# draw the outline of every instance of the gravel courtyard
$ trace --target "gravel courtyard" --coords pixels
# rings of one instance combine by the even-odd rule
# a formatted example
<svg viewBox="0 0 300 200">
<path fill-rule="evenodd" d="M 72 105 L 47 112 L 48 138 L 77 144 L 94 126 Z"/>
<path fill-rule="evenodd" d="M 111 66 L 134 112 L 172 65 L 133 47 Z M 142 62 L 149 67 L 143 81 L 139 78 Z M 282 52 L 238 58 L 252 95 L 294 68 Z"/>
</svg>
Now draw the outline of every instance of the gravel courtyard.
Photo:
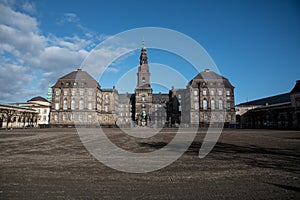
<svg viewBox="0 0 300 200">
<path fill-rule="evenodd" d="M 174 163 L 158 171 L 141 174 L 134 174 L 117 171 L 106 166 L 94 158 L 83 146 L 77 133 L 76 129 L 56 129 L 28 129 L 22 130 L 0 131 L 0 199 L 300 199 L 300 131 L 224 129 L 218 142 L 211 153 L 202 160 L 197 156 L 205 134 L 204 130 L 199 131 L 194 141 L 186 153 Z M 145 152 L 154 151 L 164 146 L 173 138 L 175 129 L 165 129 L 157 137 L 141 140 L 125 135 L 118 129 L 104 129 L 108 136 L 114 143 L 123 148 L 135 152 Z"/>
</svg>

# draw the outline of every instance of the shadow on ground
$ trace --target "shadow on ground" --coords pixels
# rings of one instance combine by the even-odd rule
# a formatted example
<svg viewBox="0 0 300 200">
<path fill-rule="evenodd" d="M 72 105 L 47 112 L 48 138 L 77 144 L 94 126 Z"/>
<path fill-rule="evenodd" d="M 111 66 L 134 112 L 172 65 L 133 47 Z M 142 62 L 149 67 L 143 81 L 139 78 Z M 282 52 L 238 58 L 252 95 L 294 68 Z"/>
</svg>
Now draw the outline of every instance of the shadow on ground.
<svg viewBox="0 0 300 200">
<path fill-rule="evenodd" d="M 213 149 L 207 156 L 208 159 L 214 159 L 230 161 L 241 162 L 255 167 L 266 168 L 270 168 L 278 170 L 282 170 L 296 173 L 300 173 L 300 154 L 294 149 L 285 149 L 269 148 L 265 148 L 253 145 L 246 146 L 242 146 L 233 144 L 223 143 L 218 142 Z M 201 147 L 202 143 L 200 142 L 193 142 L 185 153 L 185 155 L 197 156 Z M 164 142 L 154 142 L 152 143 L 140 143 L 140 146 L 153 148 L 158 149 L 162 148 L 168 144 Z"/>
</svg>

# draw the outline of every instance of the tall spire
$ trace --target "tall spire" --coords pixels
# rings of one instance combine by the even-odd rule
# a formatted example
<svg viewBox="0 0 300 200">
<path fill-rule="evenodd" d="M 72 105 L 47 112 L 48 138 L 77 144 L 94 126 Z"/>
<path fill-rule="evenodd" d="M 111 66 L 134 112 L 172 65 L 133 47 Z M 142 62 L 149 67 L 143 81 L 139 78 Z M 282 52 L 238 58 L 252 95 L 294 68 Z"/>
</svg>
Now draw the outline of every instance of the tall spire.
<svg viewBox="0 0 300 200">
<path fill-rule="evenodd" d="M 140 65 L 144 64 L 148 64 L 148 61 L 146 49 L 144 39 L 142 42 L 142 46 L 140 58 Z"/>
<path fill-rule="evenodd" d="M 142 49 L 146 49 L 145 44 L 144 38 L 142 41 Z"/>
<path fill-rule="evenodd" d="M 140 66 L 138 68 L 138 82 L 137 86 L 139 87 L 143 86 L 144 87 L 150 87 L 150 74 L 149 70 L 147 54 L 144 39 L 142 42 L 142 45 L 140 57 Z"/>
</svg>

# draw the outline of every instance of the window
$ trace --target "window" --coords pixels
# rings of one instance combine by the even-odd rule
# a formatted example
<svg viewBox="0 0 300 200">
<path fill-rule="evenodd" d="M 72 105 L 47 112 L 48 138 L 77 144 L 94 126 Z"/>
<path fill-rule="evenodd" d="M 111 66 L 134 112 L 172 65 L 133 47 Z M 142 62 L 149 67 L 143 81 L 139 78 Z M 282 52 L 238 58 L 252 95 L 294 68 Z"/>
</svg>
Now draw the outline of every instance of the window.
<svg viewBox="0 0 300 200">
<path fill-rule="evenodd" d="M 143 84 L 147 81 L 145 81 L 145 77 L 142 78 L 142 82 Z"/>
<path fill-rule="evenodd" d="M 75 120 L 75 114 L 71 114 L 70 116 L 70 120 L 73 121 Z"/>
<path fill-rule="evenodd" d="M 109 110 L 107 104 L 105 107 L 105 112 L 109 112 L 107 111 Z"/>
<path fill-rule="evenodd" d="M 206 120 L 207 122 L 208 118 L 208 114 L 204 114 L 204 120 Z"/>
<path fill-rule="evenodd" d="M 218 95 L 221 96 L 222 96 L 222 90 L 218 90 Z"/>
<path fill-rule="evenodd" d="M 181 94 L 178 94 L 178 99 L 181 99 Z"/>
<path fill-rule="evenodd" d="M 67 120 L 66 114 L 63 114 L 63 116 L 62 120 L 65 121 Z"/>
<path fill-rule="evenodd" d="M 68 103 L 67 99 L 64 99 L 63 104 L 63 109 L 66 110 L 68 109 Z"/>
<path fill-rule="evenodd" d="M 47 117 L 45 116 L 43 116 L 43 121 L 47 121 Z"/>
<path fill-rule="evenodd" d="M 215 121 L 216 121 L 216 114 L 212 114 L 212 120 Z"/>
<path fill-rule="evenodd" d="M 220 121 L 223 122 L 224 122 L 224 115 L 222 114 L 220 114 Z"/>
<path fill-rule="evenodd" d="M 145 96 L 142 96 L 142 102 L 145 102 Z"/>
<path fill-rule="evenodd" d="M 90 122 L 92 121 L 92 116 L 93 115 L 89 114 L 87 119 L 89 123 Z"/>
<path fill-rule="evenodd" d="M 68 90 L 66 88 L 64 91 L 64 95 L 67 96 L 68 94 Z"/>
<path fill-rule="evenodd" d="M 230 114 L 228 114 L 228 121 L 231 121 L 232 119 L 232 115 Z"/>
<path fill-rule="evenodd" d="M 195 110 L 198 110 L 199 109 L 199 105 L 198 102 L 195 102 L 194 104 Z"/>
<path fill-rule="evenodd" d="M 60 95 L 60 90 L 58 89 L 55 90 L 55 95 L 58 96 Z"/>
<path fill-rule="evenodd" d="M 194 90 L 194 96 L 197 96 L 198 95 L 198 91 L 196 90 Z"/>
<path fill-rule="evenodd" d="M 76 103 L 75 99 L 72 99 L 71 104 L 71 109 L 74 110 L 76 109 Z"/>
<path fill-rule="evenodd" d="M 54 116 L 54 121 L 58 121 L 58 115 L 56 113 Z"/>
<path fill-rule="evenodd" d="M 227 96 L 226 99 L 229 100 L 231 99 L 230 96 Z"/>
<path fill-rule="evenodd" d="M 109 95 L 107 93 L 105 96 L 105 100 L 109 100 Z"/>
<path fill-rule="evenodd" d="M 207 100 L 205 98 L 203 101 L 203 105 L 201 106 L 203 106 L 203 110 L 207 110 Z"/>
<path fill-rule="evenodd" d="M 93 109 L 93 104 L 94 103 L 90 102 L 88 104 L 88 109 L 91 110 Z"/>
<path fill-rule="evenodd" d="M 75 96 L 76 94 L 76 89 L 72 89 L 72 95 Z"/>
<path fill-rule="evenodd" d="M 122 111 L 120 114 L 121 118 L 123 115 Z"/>
<path fill-rule="evenodd" d="M 93 90 L 89 90 L 88 93 L 89 96 L 92 96 L 93 94 Z"/>
<path fill-rule="evenodd" d="M 210 92 L 210 95 L 213 95 L 211 96 L 215 95 L 214 91 L 212 89 Z"/>
<path fill-rule="evenodd" d="M 215 100 L 213 98 L 211 101 L 211 109 L 214 110 L 215 110 Z"/>
<path fill-rule="evenodd" d="M 79 110 L 83 110 L 84 108 L 84 101 L 81 99 L 79 102 Z"/>
<path fill-rule="evenodd" d="M 231 107 L 231 105 L 229 101 L 227 104 L 227 109 L 230 109 Z"/>
<path fill-rule="evenodd" d="M 46 114 L 47 114 L 47 109 L 43 109 L 43 113 Z"/>
<path fill-rule="evenodd" d="M 207 91 L 205 90 L 203 90 L 202 94 L 203 92 L 203 96 L 206 96 L 207 95 Z"/>
<path fill-rule="evenodd" d="M 198 120 L 199 118 L 199 116 L 197 112 L 195 115 L 195 120 Z"/>
<path fill-rule="evenodd" d="M 223 102 L 220 98 L 219 103 L 219 109 L 222 110 L 223 108 Z"/>
<path fill-rule="evenodd" d="M 84 95 L 84 90 L 82 89 L 81 88 L 79 92 L 81 97 L 82 96 Z"/>
<path fill-rule="evenodd" d="M 83 118 L 82 114 L 79 114 L 79 120 L 81 123 Z"/>
<path fill-rule="evenodd" d="M 227 97 L 228 96 L 230 95 L 230 91 L 228 89 L 226 92 Z"/>
<path fill-rule="evenodd" d="M 59 103 L 55 103 L 55 110 L 59 110 Z"/>
</svg>

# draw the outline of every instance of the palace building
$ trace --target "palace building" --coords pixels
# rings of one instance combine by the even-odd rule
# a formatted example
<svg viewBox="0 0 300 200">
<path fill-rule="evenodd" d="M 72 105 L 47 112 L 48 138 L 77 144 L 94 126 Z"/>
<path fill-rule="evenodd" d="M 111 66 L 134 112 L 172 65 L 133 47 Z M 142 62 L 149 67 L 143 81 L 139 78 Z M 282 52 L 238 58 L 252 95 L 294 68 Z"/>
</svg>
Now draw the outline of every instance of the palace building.
<svg viewBox="0 0 300 200">
<path fill-rule="evenodd" d="M 152 127 L 177 126 L 182 126 L 186 127 L 195 126 L 204 126 L 209 124 L 222 122 L 231 123 L 235 122 L 234 93 L 234 87 L 230 84 L 229 80 L 208 69 L 198 74 L 187 84 L 186 88 L 179 89 L 171 88 L 169 93 L 154 93 L 151 86 L 150 71 L 146 49 L 143 45 L 141 51 L 139 65 L 137 75 L 137 84 L 134 93 L 119 94 L 116 88 L 108 89 L 102 89 L 99 83 L 88 74 L 88 72 L 79 69 L 59 78 L 52 88 L 52 100 L 50 122 L 52 126 L 74 126 L 74 124 L 88 126 L 117 126 L 121 127 L 144 126 Z"/>
</svg>

